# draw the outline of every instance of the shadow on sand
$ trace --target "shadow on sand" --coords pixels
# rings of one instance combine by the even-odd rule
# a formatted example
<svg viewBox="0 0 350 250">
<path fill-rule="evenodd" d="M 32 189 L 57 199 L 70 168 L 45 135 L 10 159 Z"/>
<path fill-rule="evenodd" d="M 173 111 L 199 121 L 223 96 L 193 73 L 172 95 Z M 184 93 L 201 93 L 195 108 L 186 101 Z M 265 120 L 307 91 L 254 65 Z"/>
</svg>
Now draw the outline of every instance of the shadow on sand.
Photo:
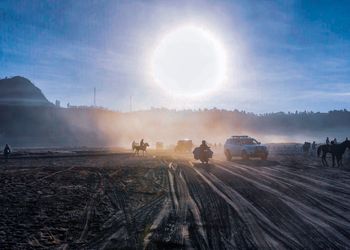
<svg viewBox="0 0 350 250">
<path fill-rule="evenodd" d="M 274 166 L 279 165 L 279 162 L 277 161 L 268 160 L 252 159 L 245 160 L 241 159 L 232 159 L 231 162 L 232 162 L 249 166 L 260 167 L 270 166 Z"/>
<path fill-rule="evenodd" d="M 203 169 L 207 171 L 209 171 L 214 167 L 215 167 L 214 165 L 209 163 L 210 164 L 199 163 L 195 163 L 193 164 L 194 168 L 198 168 Z"/>
</svg>

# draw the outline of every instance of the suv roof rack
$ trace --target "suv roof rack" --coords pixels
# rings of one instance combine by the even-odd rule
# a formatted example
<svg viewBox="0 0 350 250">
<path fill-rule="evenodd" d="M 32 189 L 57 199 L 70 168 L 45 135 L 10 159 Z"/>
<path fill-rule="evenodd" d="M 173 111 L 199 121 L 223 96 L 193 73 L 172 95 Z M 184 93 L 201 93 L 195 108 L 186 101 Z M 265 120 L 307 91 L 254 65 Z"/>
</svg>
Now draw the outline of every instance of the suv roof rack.
<svg viewBox="0 0 350 250">
<path fill-rule="evenodd" d="M 239 136 L 230 136 L 233 138 L 248 138 L 250 137 L 246 135 L 243 135 Z"/>
</svg>

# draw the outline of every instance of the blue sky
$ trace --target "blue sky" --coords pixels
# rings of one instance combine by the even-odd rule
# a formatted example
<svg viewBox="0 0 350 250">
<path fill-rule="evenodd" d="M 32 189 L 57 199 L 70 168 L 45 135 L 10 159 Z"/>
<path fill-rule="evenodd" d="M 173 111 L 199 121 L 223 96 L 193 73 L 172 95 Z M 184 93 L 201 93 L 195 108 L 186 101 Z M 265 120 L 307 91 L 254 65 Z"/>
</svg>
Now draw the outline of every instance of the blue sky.
<svg viewBox="0 0 350 250">
<path fill-rule="evenodd" d="M 188 108 L 212 108 L 237 109 L 260 113 L 266 112 L 303 110 L 324 111 L 335 109 L 350 108 L 350 3 L 346 1 L 105 1 L 80 0 L 76 1 L 12 0 L 1 0 L 0 5 L 0 77 L 19 75 L 27 77 L 38 86 L 51 101 L 60 100 L 64 105 L 69 102 L 76 105 L 91 105 L 93 98 L 93 88 L 97 87 L 97 104 L 116 110 L 127 111 L 129 107 L 129 96 L 133 95 L 134 109 L 146 109 L 151 107 Z M 221 40 L 226 49 L 229 69 L 226 84 L 222 90 L 198 99 L 181 98 L 170 96 L 163 92 L 153 83 L 148 70 L 149 59 L 152 49 L 162 35 L 185 23 L 197 24 L 206 27 Z"/>
</svg>

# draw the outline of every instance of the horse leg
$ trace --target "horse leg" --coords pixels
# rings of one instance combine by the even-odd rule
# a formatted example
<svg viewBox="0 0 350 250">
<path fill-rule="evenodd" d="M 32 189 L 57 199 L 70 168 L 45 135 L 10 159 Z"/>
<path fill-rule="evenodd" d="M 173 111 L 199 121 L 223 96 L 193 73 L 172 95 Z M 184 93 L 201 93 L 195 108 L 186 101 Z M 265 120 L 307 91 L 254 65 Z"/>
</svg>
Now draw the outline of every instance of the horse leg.
<svg viewBox="0 0 350 250">
<path fill-rule="evenodd" d="M 342 165 L 342 155 L 338 155 L 337 157 L 337 161 L 338 167 L 341 167 Z"/>
<path fill-rule="evenodd" d="M 342 159 L 343 155 L 341 155 L 340 159 L 340 163 L 342 167 L 343 166 L 343 162 Z"/>
<path fill-rule="evenodd" d="M 328 166 L 328 163 L 326 159 L 326 153 L 323 152 L 322 157 L 322 162 L 323 166 Z"/>
<path fill-rule="evenodd" d="M 336 155 L 332 154 L 332 167 L 335 167 L 335 156 Z"/>
</svg>

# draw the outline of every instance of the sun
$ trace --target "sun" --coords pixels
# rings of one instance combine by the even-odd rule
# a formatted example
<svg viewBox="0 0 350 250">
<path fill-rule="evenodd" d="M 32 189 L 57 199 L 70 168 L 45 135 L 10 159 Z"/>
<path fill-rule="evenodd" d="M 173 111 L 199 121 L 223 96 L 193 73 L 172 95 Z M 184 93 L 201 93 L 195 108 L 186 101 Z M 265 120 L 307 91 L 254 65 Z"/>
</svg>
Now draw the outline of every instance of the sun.
<svg viewBox="0 0 350 250">
<path fill-rule="evenodd" d="M 226 65 L 225 52 L 223 46 L 215 36 L 207 30 L 196 26 L 184 26 L 174 30 L 163 37 L 159 42 L 154 51 L 152 61 L 152 71 L 154 79 L 159 86 L 170 94 L 178 96 L 198 96 L 208 94 L 213 91 L 219 89 L 224 81 L 226 72 Z"/>
</svg>

